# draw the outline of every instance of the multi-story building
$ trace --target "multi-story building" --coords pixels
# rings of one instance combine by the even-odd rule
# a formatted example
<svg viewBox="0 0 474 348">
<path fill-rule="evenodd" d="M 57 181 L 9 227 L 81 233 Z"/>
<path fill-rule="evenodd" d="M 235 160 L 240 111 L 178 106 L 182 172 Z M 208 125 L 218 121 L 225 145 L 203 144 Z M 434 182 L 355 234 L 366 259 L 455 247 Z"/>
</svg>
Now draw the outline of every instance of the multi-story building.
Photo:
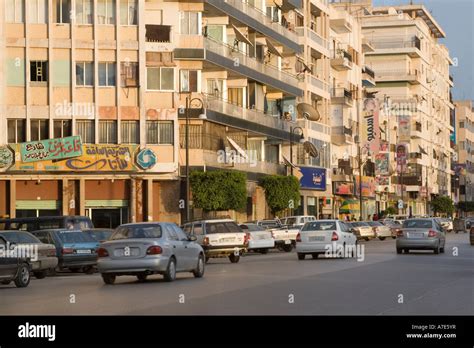
<svg viewBox="0 0 474 348">
<path fill-rule="evenodd" d="M 471 101 L 455 101 L 454 103 L 456 107 L 455 112 L 455 128 L 456 150 L 456 158 L 453 164 L 456 176 L 455 177 L 455 184 L 459 190 L 458 195 L 458 202 L 474 202 L 474 109 Z"/>
</svg>

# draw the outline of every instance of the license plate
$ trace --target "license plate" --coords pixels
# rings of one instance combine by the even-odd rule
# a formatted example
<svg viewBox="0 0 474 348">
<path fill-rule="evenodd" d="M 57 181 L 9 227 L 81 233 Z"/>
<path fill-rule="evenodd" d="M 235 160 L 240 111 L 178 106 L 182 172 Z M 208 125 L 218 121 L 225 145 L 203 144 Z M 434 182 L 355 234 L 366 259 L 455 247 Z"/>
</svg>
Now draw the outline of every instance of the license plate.
<svg viewBox="0 0 474 348">
<path fill-rule="evenodd" d="M 283 243 L 287 244 L 291 244 L 291 240 L 285 240 L 285 242 Z"/>
<path fill-rule="evenodd" d="M 91 250 L 89 249 L 85 250 L 76 250 L 76 254 L 91 254 Z"/>
<path fill-rule="evenodd" d="M 310 241 L 324 241 L 325 239 L 325 237 L 323 236 L 311 236 L 307 239 Z"/>
<path fill-rule="evenodd" d="M 422 233 L 410 233 L 409 236 L 411 238 L 423 238 L 424 236 L 424 234 Z"/>
<path fill-rule="evenodd" d="M 219 242 L 234 242 L 235 240 L 235 238 L 224 238 L 219 240 L 221 241 Z"/>
<path fill-rule="evenodd" d="M 266 236 L 265 235 L 261 235 L 260 234 L 259 239 L 264 240 L 262 239 L 266 239 Z"/>
<path fill-rule="evenodd" d="M 121 257 L 125 257 L 138 256 L 139 254 L 139 248 L 131 248 L 126 252 L 125 253 L 125 249 L 118 249 L 114 250 L 114 256 Z"/>
</svg>

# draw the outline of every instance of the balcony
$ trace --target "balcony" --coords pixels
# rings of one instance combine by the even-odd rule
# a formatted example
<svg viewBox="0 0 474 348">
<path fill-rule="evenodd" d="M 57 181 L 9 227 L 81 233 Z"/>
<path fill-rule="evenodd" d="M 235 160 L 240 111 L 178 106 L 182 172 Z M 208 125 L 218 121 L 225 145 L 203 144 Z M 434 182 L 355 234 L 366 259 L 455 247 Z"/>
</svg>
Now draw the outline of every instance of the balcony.
<svg viewBox="0 0 474 348">
<path fill-rule="evenodd" d="M 331 91 L 331 103 L 334 104 L 343 104 L 347 106 L 353 106 L 354 101 L 353 98 L 353 94 L 349 89 L 345 88 L 333 88 Z"/>
<path fill-rule="evenodd" d="M 212 95 L 203 95 L 203 100 L 205 108 L 207 119 L 218 123 L 242 129 L 247 130 L 267 136 L 278 138 L 284 140 L 289 140 L 290 123 L 277 117 L 266 114 L 264 111 L 253 109 L 244 108 Z"/>
<path fill-rule="evenodd" d="M 375 79 L 375 74 L 373 70 L 366 66 L 364 66 L 362 70 L 362 82 L 364 87 L 374 87 L 376 86 Z"/>
<path fill-rule="evenodd" d="M 304 119 L 297 119 L 297 125 L 301 127 L 307 131 L 306 137 L 315 138 L 327 142 L 331 142 L 331 127 L 323 123 L 319 122 L 315 122 Z M 320 109 L 318 110 L 322 113 L 325 111 Z"/>
<path fill-rule="evenodd" d="M 307 44 L 313 49 L 321 53 L 326 56 L 329 56 L 330 52 L 329 51 L 329 41 L 323 38 L 317 33 L 308 27 L 296 27 L 296 31 L 299 37 L 299 45 L 303 45 Z"/>
<path fill-rule="evenodd" d="M 411 138 L 423 138 L 422 131 L 422 124 L 419 122 L 414 122 L 416 123 L 412 126 L 411 133 Z"/>
<path fill-rule="evenodd" d="M 407 82 L 414 85 L 416 84 L 420 84 L 422 79 L 421 78 L 421 74 L 418 70 L 414 69 L 410 70 L 404 69 L 382 70 L 376 69 L 375 74 L 375 79 L 376 83 L 383 82 Z"/>
<path fill-rule="evenodd" d="M 272 65 L 264 64 L 259 61 L 232 47 L 221 42 L 216 41 L 210 38 L 205 38 L 205 59 L 210 62 L 221 67 L 264 84 L 271 86 L 278 90 L 294 96 L 302 96 L 303 92 L 299 87 L 299 81 L 296 76 L 280 70 Z"/>
<path fill-rule="evenodd" d="M 332 127 L 331 140 L 332 143 L 336 145 L 346 145 L 351 144 L 353 143 L 352 130 L 353 129 L 343 126 L 335 126 L 337 127 Z"/>
<path fill-rule="evenodd" d="M 421 58 L 421 43 L 420 39 L 415 36 L 414 37 L 408 38 L 404 37 L 398 38 L 389 37 L 385 38 L 377 38 L 372 41 L 372 43 L 375 49 L 373 52 L 367 52 L 368 55 L 381 55 L 386 54 L 386 55 L 407 53 L 412 58 Z"/>
<path fill-rule="evenodd" d="M 157 25 L 145 24 L 145 33 L 146 51 L 150 52 L 167 51 L 171 46 L 171 26 L 165 25 Z"/>
<path fill-rule="evenodd" d="M 332 55 L 331 62 L 331 67 L 338 71 L 340 71 L 351 70 L 353 66 L 353 62 L 352 64 L 353 59 L 352 57 L 347 51 L 343 50 L 339 50 L 337 51 L 333 51 L 331 57 Z"/>
<path fill-rule="evenodd" d="M 300 83 L 300 89 L 309 91 L 312 93 L 325 99 L 330 99 L 330 89 L 329 84 L 317 77 L 309 73 L 306 73 Z"/>
<path fill-rule="evenodd" d="M 267 37 L 271 38 L 298 53 L 302 53 L 302 48 L 299 44 L 297 34 L 293 31 L 291 31 L 280 23 L 275 22 L 262 11 L 241 0 L 205 0 L 205 3 L 210 5 L 229 16 L 234 18 L 243 24 L 254 29 Z M 299 0 L 294 4 L 299 5 Z"/>
<path fill-rule="evenodd" d="M 373 52 L 375 51 L 375 47 L 374 47 L 373 43 L 366 38 L 363 38 L 362 41 L 362 52 L 365 53 Z"/>
<path fill-rule="evenodd" d="M 345 12 L 342 18 L 331 18 L 330 21 L 330 26 L 335 32 L 339 34 L 343 34 L 352 32 L 352 26 L 350 22 L 349 23 L 349 18 L 347 14 Z"/>
<path fill-rule="evenodd" d="M 410 186 L 422 186 L 422 178 L 421 173 L 419 176 L 415 176 L 411 175 L 410 176 L 406 175 L 403 175 L 403 185 Z M 392 184 L 401 184 L 402 179 L 398 176 L 393 176 L 392 179 Z"/>
<path fill-rule="evenodd" d="M 454 85 L 454 80 L 452 75 L 449 75 L 449 84 L 452 88 Z"/>
</svg>

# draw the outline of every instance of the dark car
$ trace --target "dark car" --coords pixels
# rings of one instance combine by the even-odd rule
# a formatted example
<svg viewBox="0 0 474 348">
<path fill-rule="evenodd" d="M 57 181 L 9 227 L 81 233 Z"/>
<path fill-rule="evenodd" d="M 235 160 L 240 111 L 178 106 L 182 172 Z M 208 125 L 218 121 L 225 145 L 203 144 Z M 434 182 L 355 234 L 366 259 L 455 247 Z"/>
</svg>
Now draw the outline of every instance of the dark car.
<svg viewBox="0 0 474 348">
<path fill-rule="evenodd" d="M 81 271 L 85 273 L 93 273 L 94 269 L 97 265 L 97 250 L 100 244 L 100 243 L 88 234 L 80 230 L 53 229 L 49 230 L 34 231 L 31 233 L 44 243 L 54 244 L 56 247 L 56 254 L 58 258 L 58 270 L 63 270 L 68 269 L 73 272 L 77 272 Z"/>
<path fill-rule="evenodd" d="M 13 245 L 7 242 L 7 240 L 0 236 L 0 282 L 5 285 L 6 285 L 13 281 L 17 287 L 28 287 L 30 280 L 30 273 L 31 267 L 27 258 L 18 257 L 15 255 L 10 254 L 11 249 L 9 248 L 16 245 Z"/>
<path fill-rule="evenodd" d="M 89 235 L 96 240 L 101 243 L 108 240 L 113 233 L 114 233 L 114 229 L 100 228 L 93 228 L 95 229 L 91 229 L 83 230 L 83 232 Z"/>
<path fill-rule="evenodd" d="M 11 218 L 12 219 L 0 219 L 0 230 L 21 230 L 30 232 L 34 231 L 50 229 L 70 229 L 79 230 L 90 229 L 94 227 L 90 218 L 85 216 L 43 216 L 41 217 Z"/>
</svg>

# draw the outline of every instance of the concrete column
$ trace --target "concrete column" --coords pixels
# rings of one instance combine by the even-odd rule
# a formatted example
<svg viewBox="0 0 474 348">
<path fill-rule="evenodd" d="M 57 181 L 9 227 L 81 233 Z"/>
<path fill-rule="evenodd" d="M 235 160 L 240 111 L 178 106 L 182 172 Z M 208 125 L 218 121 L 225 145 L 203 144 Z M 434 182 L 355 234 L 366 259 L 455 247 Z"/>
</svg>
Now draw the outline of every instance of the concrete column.
<svg viewBox="0 0 474 348">
<path fill-rule="evenodd" d="M 147 215 L 145 219 L 144 217 L 144 220 L 149 221 L 154 221 L 153 212 L 153 180 L 151 179 L 147 179 L 146 190 L 146 200 L 147 198 L 146 206 L 146 213 Z"/>
<path fill-rule="evenodd" d="M 10 214 L 10 218 L 15 218 L 16 216 L 16 181 L 15 179 L 11 179 L 10 182 L 10 202 L 9 206 L 10 210 L 9 216 Z"/>
<path fill-rule="evenodd" d="M 80 179 L 79 182 L 79 215 L 85 215 L 85 197 L 86 199 L 85 192 L 85 179 Z"/>
<path fill-rule="evenodd" d="M 68 179 L 63 179 L 62 182 L 62 214 L 65 215 L 70 215 L 69 212 L 69 204 L 70 196 Z"/>
<path fill-rule="evenodd" d="M 133 178 L 131 178 L 130 183 L 130 218 L 131 222 L 136 222 L 136 180 Z"/>
</svg>

